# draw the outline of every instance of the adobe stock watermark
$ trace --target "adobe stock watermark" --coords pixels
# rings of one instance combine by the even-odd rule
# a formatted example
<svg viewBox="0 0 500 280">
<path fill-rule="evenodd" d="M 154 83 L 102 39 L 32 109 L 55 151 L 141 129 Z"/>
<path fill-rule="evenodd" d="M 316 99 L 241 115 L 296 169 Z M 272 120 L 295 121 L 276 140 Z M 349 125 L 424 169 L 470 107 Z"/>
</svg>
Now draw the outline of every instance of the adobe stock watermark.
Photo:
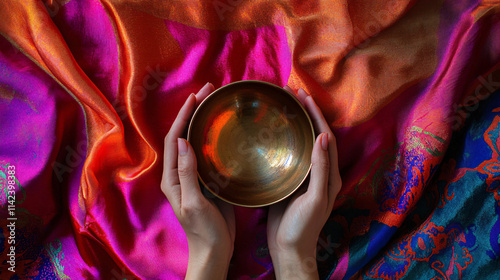
<svg viewBox="0 0 500 280">
<path fill-rule="evenodd" d="M 134 86 L 131 90 L 131 100 L 130 108 L 133 109 L 135 108 L 148 97 L 148 92 L 158 89 L 167 76 L 167 73 L 160 69 L 160 64 L 158 64 L 153 68 L 149 65 L 145 69 L 147 73 L 142 80 L 142 84 Z M 128 110 L 126 104 L 121 103 L 119 99 L 115 99 L 112 104 L 111 104 L 115 110 L 116 113 L 122 121 L 123 121 L 129 117 Z"/>
<path fill-rule="evenodd" d="M 119 272 L 116 268 L 113 268 L 111 271 L 112 276 L 111 280 L 131 280 L 140 279 L 134 275 L 130 274 L 129 273 L 124 267 L 121 267 Z"/>
<path fill-rule="evenodd" d="M 168 74 L 160 69 L 160 64 L 157 64 L 154 68 L 149 66 L 146 67 L 147 74 L 143 78 L 141 84 L 134 86 L 131 90 L 131 101 L 130 108 L 134 109 L 146 99 L 149 91 L 155 90 L 159 88 Z M 85 139 L 78 142 L 75 148 L 69 145 L 65 146 L 66 155 L 63 162 L 55 161 L 52 166 L 55 174 L 59 182 L 62 182 L 65 174 L 73 172 L 86 158 L 86 149 L 87 141 Z M 127 106 L 116 99 L 111 104 L 119 118 L 123 121 L 129 117 Z M 82 133 L 83 134 L 87 133 L 86 132 L 85 128 Z"/>
<path fill-rule="evenodd" d="M 398 15 L 390 10 L 390 5 L 388 8 L 377 11 L 369 14 L 373 17 L 368 21 L 361 27 L 354 27 L 353 32 L 354 36 L 353 41 L 354 48 L 362 49 L 368 46 L 371 40 L 371 38 L 376 36 L 388 25 L 392 18 L 396 17 Z"/>
<path fill-rule="evenodd" d="M 66 155 L 63 162 L 55 161 L 52 165 L 53 171 L 57 178 L 60 184 L 64 181 L 64 176 L 67 172 L 69 174 L 73 172 L 77 167 L 81 165 L 86 158 L 86 152 L 87 144 L 86 140 L 81 139 L 77 144 L 75 150 L 71 145 L 66 145 L 64 149 L 66 151 Z M 82 132 L 82 135 L 86 133 L 85 128 Z"/>
<path fill-rule="evenodd" d="M 496 71 L 491 73 L 485 78 L 483 76 L 479 76 L 477 79 L 479 83 L 474 92 L 474 94 L 469 96 L 460 104 L 455 103 L 453 106 L 453 110 L 454 114 L 446 118 L 445 122 L 452 123 L 452 129 L 456 131 L 461 128 L 465 121 L 472 113 L 478 109 L 481 101 L 487 99 L 493 93 L 500 88 L 500 79 L 498 79 L 498 76 L 494 77 L 494 74 L 500 72 L 498 69 Z"/>
<path fill-rule="evenodd" d="M 48 13 L 51 18 L 55 17 L 59 12 L 60 8 L 67 4 L 70 1 L 66 0 L 56 0 L 52 1 L 44 0 L 43 3 L 46 8 Z M 51 4 L 47 3 L 49 2 L 53 3 Z"/>
<path fill-rule="evenodd" d="M 327 260 L 330 256 L 334 255 L 334 250 L 341 245 L 332 241 L 331 234 L 325 237 L 319 236 L 318 240 L 316 252 L 316 257 L 308 257 L 303 259 L 297 263 L 289 264 L 285 271 L 291 272 L 299 270 L 311 273 L 316 272 L 318 268 L 317 267 L 318 262 L 323 262 Z M 265 251 L 258 256 L 261 258 L 266 256 L 270 253 L 268 248 L 263 248 L 262 251 Z M 240 277 L 239 279 L 252 279 L 245 275 Z M 293 277 L 293 273 L 292 275 L 286 275 L 289 277 L 286 279 L 298 279 Z"/>
<path fill-rule="evenodd" d="M 392 6 L 389 6 L 381 10 L 370 13 L 371 17 L 362 27 L 355 26 L 353 32 L 354 35 L 353 42 L 354 47 L 360 49 L 367 47 L 370 41 L 371 37 L 375 36 L 387 26 L 393 18 L 397 17 L 396 9 Z M 227 13 L 233 12 L 244 0 L 217 0 L 212 2 L 214 8 L 220 21 L 224 21 L 226 17 Z"/>
<path fill-rule="evenodd" d="M 0 189 L 5 191 L 7 199 L 6 203 L 7 207 L 6 228 L 7 228 L 4 234 L 5 239 L 7 243 L 5 250 L 7 253 L 6 261 L 8 265 L 7 270 L 15 274 L 16 262 L 16 223 L 17 219 L 16 214 L 16 206 L 17 202 L 16 197 L 17 181 L 16 176 L 16 167 L 13 165 L 9 165 L 0 167 L 2 176 L 0 176 Z"/>
<path fill-rule="evenodd" d="M 255 146 L 266 146 L 272 143 L 275 139 L 277 133 L 281 133 L 287 128 L 288 120 L 294 120 L 298 115 L 290 113 L 286 105 L 284 105 L 281 111 L 277 108 L 271 109 L 270 114 L 272 114 L 269 127 L 262 127 L 252 135 L 248 135 L 245 140 L 240 142 L 236 150 L 238 157 L 250 162 L 254 161 L 258 155 L 255 151 Z M 225 172 L 221 171 L 217 172 L 213 171 L 213 170 L 209 172 L 210 182 L 203 182 L 211 191 L 204 189 L 203 190 L 204 195 L 209 198 L 213 198 L 229 185 L 231 180 L 230 178 L 231 174 L 238 174 L 244 168 L 238 160 L 231 160 L 225 164 Z"/>
<path fill-rule="evenodd" d="M 331 240 L 331 235 L 327 235 L 326 239 L 320 236 L 318 240 L 317 250 L 317 254 L 316 256 L 317 260 L 322 262 L 327 260 L 328 258 L 334 254 L 334 249 L 339 248 L 341 244 L 340 243 L 336 243 Z"/>
<path fill-rule="evenodd" d="M 298 264 L 295 265 L 300 265 L 302 270 L 312 274 L 318 270 L 318 265 L 317 267 L 318 262 L 323 262 L 327 260 L 331 256 L 334 254 L 334 249 L 340 247 L 340 243 L 335 243 L 331 241 L 331 235 L 328 235 L 325 239 L 321 237 L 318 240 L 316 258 L 312 257 L 308 257 L 304 259 Z M 294 264 L 294 267 L 288 267 L 289 271 L 296 269 Z M 291 278 L 294 279 L 299 279 L 297 278 Z"/>
<path fill-rule="evenodd" d="M 249 135 L 247 140 L 241 142 L 238 146 L 237 150 L 242 157 L 249 161 L 253 161 L 257 155 L 254 151 L 254 147 L 258 145 L 265 146 L 272 143 L 275 139 L 275 135 L 285 130 L 287 127 L 288 120 L 294 120 L 298 115 L 289 113 L 286 104 L 280 112 L 277 108 L 273 108 L 271 113 L 273 116 L 270 121 L 270 127 L 263 127 L 254 135 Z"/>
<path fill-rule="evenodd" d="M 211 181 L 203 183 L 208 187 L 202 189 L 202 193 L 208 198 L 215 198 L 220 192 L 222 190 L 229 186 L 231 179 L 226 175 L 224 175 L 219 172 L 210 171 L 209 174 Z M 237 161 L 233 160 L 227 164 L 227 168 L 235 172 L 241 172 L 241 167 Z M 206 189 L 210 189 L 210 191 Z"/>
<path fill-rule="evenodd" d="M 217 0 L 212 3 L 215 10 L 218 16 L 220 21 L 223 21 L 225 18 L 224 14 L 227 12 L 232 12 L 237 6 L 243 2 L 243 0 L 225 0 L 219 1 L 221 0 Z"/>
<path fill-rule="evenodd" d="M 332 242 L 331 235 L 327 235 L 326 239 L 320 236 L 318 239 L 316 254 L 316 258 L 310 257 L 304 259 L 301 263 L 303 269 L 308 272 L 312 272 L 317 271 L 317 262 L 323 262 L 327 260 L 327 259 L 334 254 L 334 249 L 339 248 L 341 244 Z"/>
</svg>

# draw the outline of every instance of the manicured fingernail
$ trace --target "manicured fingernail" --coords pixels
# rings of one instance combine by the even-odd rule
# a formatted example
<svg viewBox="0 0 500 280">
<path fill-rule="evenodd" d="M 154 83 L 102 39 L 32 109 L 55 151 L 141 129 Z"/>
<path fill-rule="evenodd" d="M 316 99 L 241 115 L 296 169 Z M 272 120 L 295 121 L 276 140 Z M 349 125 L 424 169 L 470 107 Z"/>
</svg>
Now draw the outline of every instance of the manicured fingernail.
<svg viewBox="0 0 500 280">
<path fill-rule="evenodd" d="M 322 145 L 323 150 L 327 151 L 328 149 L 328 132 L 327 134 L 326 132 L 322 134 L 321 143 L 321 147 Z"/>
<path fill-rule="evenodd" d="M 183 156 L 184 155 L 187 153 L 187 145 L 185 140 L 181 138 L 179 138 L 177 139 L 178 147 L 178 151 L 179 155 Z"/>
<path fill-rule="evenodd" d="M 302 92 L 309 96 L 309 94 L 302 88 L 300 88 L 299 91 L 303 91 Z"/>
<path fill-rule="evenodd" d="M 206 89 L 205 88 L 210 86 L 211 84 L 212 83 L 208 82 L 202 87 L 202 89 Z"/>
</svg>

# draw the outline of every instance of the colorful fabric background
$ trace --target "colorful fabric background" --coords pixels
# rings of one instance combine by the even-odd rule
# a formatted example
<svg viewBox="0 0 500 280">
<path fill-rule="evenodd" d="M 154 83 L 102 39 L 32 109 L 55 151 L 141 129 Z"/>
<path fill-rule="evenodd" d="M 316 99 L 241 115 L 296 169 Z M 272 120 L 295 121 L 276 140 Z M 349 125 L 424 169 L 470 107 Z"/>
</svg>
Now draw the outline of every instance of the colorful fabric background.
<svg viewBox="0 0 500 280">
<path fill-rule="evenodd" d="M 253 1 L 243 0 L 187 1 L 89 0 L 0 0 L 0 234 L 0 279 L 184 279 L 188 256 L 186 237 L 160 187 L 164 137 L 187 96 L 209 82 L 218 87 L 234 81 L 250 79 L 305 89 L 315 98 L 337 137 L 343 186 L 331 215 L 319 239 L 317 259 L 321 279 L 500 279 L 500 91 L 500 1 L 446 0 Z M 235 249 L 229 272 L 229 279 L 274 279 L 274 273 L 266 242 L 267 208 L 252 209 L 236 208 L 237 230 Z M 15 275 L 9 269 L 9 217 L 15 220 Z M 9 213 L 9 185 L 15 188 L 15 213 Z M 15 169 L 15 183 L 9 184 L 9 170 Z"/>
</svg>

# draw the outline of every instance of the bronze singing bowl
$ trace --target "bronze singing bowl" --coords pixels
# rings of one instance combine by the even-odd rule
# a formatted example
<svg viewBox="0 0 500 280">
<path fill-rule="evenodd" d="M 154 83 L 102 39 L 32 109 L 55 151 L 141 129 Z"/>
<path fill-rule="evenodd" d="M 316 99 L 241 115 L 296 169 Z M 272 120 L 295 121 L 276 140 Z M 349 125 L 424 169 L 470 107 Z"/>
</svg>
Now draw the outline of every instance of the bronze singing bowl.
<svg viewBox="0 0 500 280">
<path fill-rule="evenodd" d="M 243 81 L 232 83 L 218 89 L 208 96 L 199 106 L 192 117 L 188 131 L 188 140 L 191 144 L 196 155 L 198 167 L 198 175 L 205 188 L 220 199 L 239 206 L 254 207 L 266 206 L 281 201 L 293 193 L 307 177 L 311 167 L 311 155 L 315 139 L 312 123 L 306 111 L 295 97 L 284 89 L 269 83 L 257 81 Z"/>
</svg>

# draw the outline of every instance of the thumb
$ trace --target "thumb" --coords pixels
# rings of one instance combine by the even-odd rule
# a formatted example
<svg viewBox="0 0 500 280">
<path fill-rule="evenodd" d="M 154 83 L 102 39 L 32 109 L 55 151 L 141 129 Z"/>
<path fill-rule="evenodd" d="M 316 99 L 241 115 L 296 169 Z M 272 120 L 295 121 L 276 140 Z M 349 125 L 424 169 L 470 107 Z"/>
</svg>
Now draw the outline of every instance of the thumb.
<svg viewBox="0 0 500 280">
<path fill-rule="evenodd" d="M 195 203 L 199 203 L 203 196 L 200 190 L 197 174 L 197 166 L 196 157 L 192 148 L 190 144 L 185 139 L 179 138 L 177 139 L 178 151 L 178 172 L 179 180 L 181 187 L 181 206 L 191 202 Z"/>
<path fill-rule="evenodd" d="M 328 133 L 322 133 L 317 139 L 313 149 L 312 158 L 311 160 L 312 162 L 310 181 L 307 192 L 310 195 L 314 197 L 326 197 L 328 189 L 329 169 L 328 142 Z"/>
</svg>

